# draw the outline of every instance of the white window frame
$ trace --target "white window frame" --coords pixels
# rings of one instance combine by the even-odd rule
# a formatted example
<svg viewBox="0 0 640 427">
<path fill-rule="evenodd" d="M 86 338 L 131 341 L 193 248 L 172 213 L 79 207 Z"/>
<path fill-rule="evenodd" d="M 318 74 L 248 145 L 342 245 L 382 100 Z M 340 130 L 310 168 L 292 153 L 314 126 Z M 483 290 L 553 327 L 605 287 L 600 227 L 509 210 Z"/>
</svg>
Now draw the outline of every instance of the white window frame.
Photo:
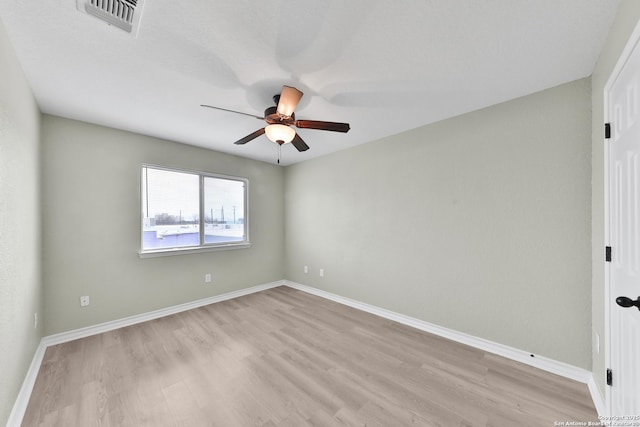
<svg viewBox="0 0 640 427">
<path fill-rule="evenodd" d="M 252 247 L 249 238 L 249 182 L 247 178 L 193 170 L 169 167 L 146 163 L 141 165 L 140 170 L 140 197 L 139 202 L 140 218 L 139 222 L 140 230 L 140 242 L 139 257 L 146 258 L 207 252 L 225 250 L 239 249 Z M 143 238 L 144 240 L 144 222 L 143 197 L 144 173 L 145 168 L 196 175 L 199 177 L 199 222 L 200 244 L 196 246 L 191 246 L 151 249 L 144 249 Z M 240 241 L 216 243 L 204 243 L 204 237 L 205 229 L 204 224 L 205 220 L 204 209 L 204 182 L 205 178 L 215 178 L 242 182 L 244 187 L 244 213 L 243 217 L 244 239 Z"/>
</svg>

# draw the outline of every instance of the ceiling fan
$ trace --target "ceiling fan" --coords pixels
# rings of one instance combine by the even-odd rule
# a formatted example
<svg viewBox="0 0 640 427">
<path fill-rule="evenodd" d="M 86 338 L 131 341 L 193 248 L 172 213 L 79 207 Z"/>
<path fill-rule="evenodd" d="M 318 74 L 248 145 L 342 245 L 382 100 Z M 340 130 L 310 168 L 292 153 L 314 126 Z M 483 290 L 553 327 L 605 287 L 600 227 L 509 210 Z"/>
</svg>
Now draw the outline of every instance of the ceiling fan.
<svg viewBox="0 0 640 427">
<path fill-rule="evenodd" d="M 273 100 L 276 105 L 266 109 L 263 117 L 209 105 L 201 105 L 201 106 L 249 116 L 265 121 L 268 125 L 234 142 L 237 145 L 242 145 L 266 133 L 267 138 L 280 146 L 290 142 L 300 152 L 308 150 L 309 146 L 304 141 L 291 126 L 302 128 L 332 131 L 346 133 L 351 129 L 349 123 L 343 123 L 309 120 L 296 120 L 294 111 L 304 93 L 293 87 L 284 85 L 280 94 L 274 95 Z"/>
</svg>

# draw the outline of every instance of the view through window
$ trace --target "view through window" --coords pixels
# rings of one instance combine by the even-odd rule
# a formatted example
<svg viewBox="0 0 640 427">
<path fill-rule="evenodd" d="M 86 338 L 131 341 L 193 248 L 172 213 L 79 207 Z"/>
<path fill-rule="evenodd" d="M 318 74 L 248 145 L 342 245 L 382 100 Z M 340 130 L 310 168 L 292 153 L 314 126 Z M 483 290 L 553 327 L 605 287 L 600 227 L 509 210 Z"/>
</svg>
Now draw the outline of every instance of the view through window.
<svg viewBox="0 0 640 427">
<path fill-rule="evenodd" d="M 245 179 L 209 174 L 142 166 L 142 252 L 172 249 L 207 247 L 247 243 L 246 192 L 247 184 Z"/>
</svg>

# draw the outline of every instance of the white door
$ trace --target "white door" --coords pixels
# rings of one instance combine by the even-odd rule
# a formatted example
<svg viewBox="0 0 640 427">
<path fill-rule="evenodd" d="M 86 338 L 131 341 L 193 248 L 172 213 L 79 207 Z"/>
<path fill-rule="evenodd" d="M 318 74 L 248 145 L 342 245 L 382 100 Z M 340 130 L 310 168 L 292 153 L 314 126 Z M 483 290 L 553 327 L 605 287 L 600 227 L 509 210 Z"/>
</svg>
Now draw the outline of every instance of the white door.
<svg viewBox="0 0 640 427">
<path fill-rule="evenodd" d="M 612 371 L 612 381 L 610 393 L 610 415 L 627 416 L 640 416 L 640 98 L 640 48 L 636 45 L 608 94 L 608 113 L 611 124 L 611 138 L 609 142 L 609 237 L 611 249 L 611 262 L 609 270 L 609 289 L 610 367 Z"/>
</svg>

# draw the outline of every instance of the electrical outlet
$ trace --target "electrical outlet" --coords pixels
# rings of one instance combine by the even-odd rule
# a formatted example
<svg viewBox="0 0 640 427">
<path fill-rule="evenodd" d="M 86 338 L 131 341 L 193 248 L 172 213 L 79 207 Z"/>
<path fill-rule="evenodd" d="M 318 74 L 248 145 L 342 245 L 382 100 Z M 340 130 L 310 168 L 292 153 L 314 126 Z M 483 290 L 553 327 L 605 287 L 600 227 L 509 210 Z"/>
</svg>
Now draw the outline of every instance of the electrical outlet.
<svg viewBox="0 0 640 427">
<path fill-rule="evenodd" d="M 304 273 L 307 274 L 308 274 L 308 267 L 306 264 L 304 267 Z"/>
<path fill-rule="evenodd" d="M 80 299 L 80 306 L 83 307 L 88 306 L 90 303 L 90 297 L 88 296 L 81 296 Z"/>
<path fill-rule="evenodd" d="M 319 271 L 319 275 L 320 277 L 324 277 L 324 269 L 320 269 Z"/>
<path fill-rule="evenodd" d="M 205 283 L 211 283 L 212 279 L 212 275 L 210 273 L 206 273 L 208 274 L 205 274 Z"/>
</svg>

